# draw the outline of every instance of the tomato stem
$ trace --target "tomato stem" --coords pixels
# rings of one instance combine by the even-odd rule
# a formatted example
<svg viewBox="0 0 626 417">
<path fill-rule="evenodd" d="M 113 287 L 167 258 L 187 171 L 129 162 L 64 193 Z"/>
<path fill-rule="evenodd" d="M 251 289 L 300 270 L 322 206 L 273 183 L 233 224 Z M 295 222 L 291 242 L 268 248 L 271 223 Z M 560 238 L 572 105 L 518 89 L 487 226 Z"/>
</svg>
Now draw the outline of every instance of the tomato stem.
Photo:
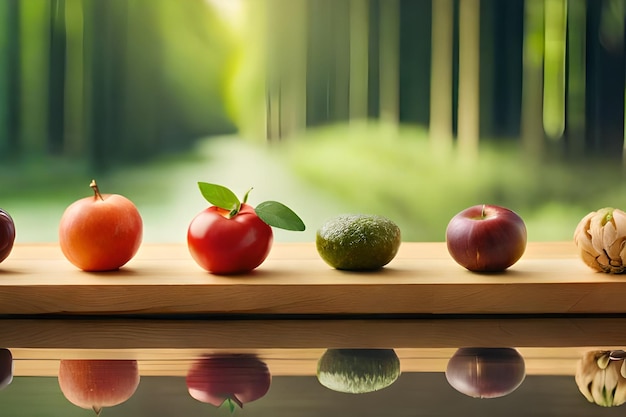
<svg viewBox="0 0 626 417">
<path fill-rule="evenodd" d="M 238 206 L 231 210 L 229 213 L 227 218 L 230 219 L 234 217 L 239 213 L 240 209 L 241 206 L 239 204 Z"/>
<path fill-rule="evenodd" d="M 228 397 L 224 402 L 230 411 L 231 415 L 233 413 L 236 407 L 243 408 L 243 402 L 241 401 L 233 394 L 234 395 Z"/>
<path fill-rule="evenodd" d="M 94 196 L 96 199 L 98 198 L 103 201 L 104 200 L 100 192 L 96 182 L 95 179 L 91 181 L 90 186 L 94 192 Z"/>
<path fill-rule="evenodd" d="M 247 203 L 248 198 L 249 194 L 252 190 L 253 188 L 251 187 L 245 194 L 242 201 L 243 204 Z"/>
</svg>

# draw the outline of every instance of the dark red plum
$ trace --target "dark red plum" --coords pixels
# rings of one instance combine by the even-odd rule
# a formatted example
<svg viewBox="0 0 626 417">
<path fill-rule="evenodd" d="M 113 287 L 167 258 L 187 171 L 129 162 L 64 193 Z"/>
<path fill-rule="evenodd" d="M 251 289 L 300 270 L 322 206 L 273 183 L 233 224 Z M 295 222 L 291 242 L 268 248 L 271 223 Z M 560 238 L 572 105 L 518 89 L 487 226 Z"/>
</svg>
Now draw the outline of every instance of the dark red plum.
<svg viewBox="0 0 626 417">
<path fill-rule="evenodd" d="M 527 231 L 523 220 L 518 214 L 506 208 L 493 205 L 475 205 L 460 212 L 451 219 L 446 230 L 446 242 L 449 253 L 457 263 L 471 271 L 478 272 L 499 272 L 503 271 L 518 261 L 525 251 L 527 242 Z"/>
<path fill-rule="evenodd" d="M 8 257 L 12 250 L 14 243 L 16 235 L 15 225 L 13 220 L 9 214 L 4 210 L 0 208 L 0 262 L 4 261 Z"/>
</svg>

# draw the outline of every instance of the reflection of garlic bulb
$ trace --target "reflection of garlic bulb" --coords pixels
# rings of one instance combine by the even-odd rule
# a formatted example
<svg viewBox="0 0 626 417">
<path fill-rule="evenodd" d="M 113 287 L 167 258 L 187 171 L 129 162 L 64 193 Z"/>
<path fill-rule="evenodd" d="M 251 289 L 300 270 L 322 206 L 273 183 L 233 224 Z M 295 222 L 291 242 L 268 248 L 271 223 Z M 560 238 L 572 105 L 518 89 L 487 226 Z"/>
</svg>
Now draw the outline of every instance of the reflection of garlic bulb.
<svg viewBox="0 0 626 417">
<path fill-rule="evenodd" d="M 585 353 L 578 364 L 575 377 L 576 383 L 580 391 L 589 402 L 605 407 L 618 406 L 626 402 L 626 363 L 622 357 L 613 357 L 611 351 L 590 351 Z"/>
<path fill-rule="evenodd" d="M 579 249 L 580 255 L 585 264 L 598 271 L 609 273 L 618 274 L 626 272 L 626 213 L 618 209 L 604 208 L 587 215 L 579 222 L 574 234 L 574 241 Z"/>
</svg>

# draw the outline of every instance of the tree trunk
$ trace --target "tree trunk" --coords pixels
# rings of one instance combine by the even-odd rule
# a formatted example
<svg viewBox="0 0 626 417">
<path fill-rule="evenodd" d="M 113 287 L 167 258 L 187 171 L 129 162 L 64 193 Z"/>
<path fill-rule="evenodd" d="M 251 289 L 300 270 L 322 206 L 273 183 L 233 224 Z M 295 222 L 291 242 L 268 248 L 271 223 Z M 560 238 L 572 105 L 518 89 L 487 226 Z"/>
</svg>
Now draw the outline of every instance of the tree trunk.
<svg viewBox="0 0 626 417">
<path fill-rule="evenodd" d="M 48 149 L 54 153 L 62 153 L 64 144 L 65 106 L 66 58 L 66 46 L 67 42 L 66 29 L 66 4 L 65 0 L 50 0 L 50 44 L 48 82 L 49 89 L 48 94 Z"/>
<path fill-rule="evenodd" d="M 399 93 L 400 106 L 399 115 L 401 123 L 427 127 L 430 123 L 432 48 L 432 10 L 433 2 L 429 0 L 402 0 L 400 7 L 400 77 L 399 82 L 401 87 Z M 447 82 L 452 83 L 451 79 Z"/>
<path fill-rule="evenodd" d="M 580 157 L 585 155 L 585 125 L 586 79 L 586 3 L 579 1 L 575 1 L 568 4 L 567 40 L 568 58 L 567 70 L 568 74 L 567 85 L 565 130 L 567 150 L 568 154 Z"/>
<path fill-rule="evenodd" d="M 334 53 L 332 48 L 332 37 L 330 24 L 332 9 L 332 0 L 307 1 L 307 15 L 308 19 L 307 32 L 307 72 L 306 113 L 308 126 L 317 126 L 326 123 L 331 117 L 331 88 L 334 78 L 334 63 L 331 58 Z M 272 116 L 277 112 L 277 105 L 272 100 Z M 270 91 L 278 87 L 270 85 Z M 270 19 L 273 12 L 269 10 Z M 272 54 L 269 54 L 271 62 Z M 272 30 L 271 25 L 268 30 Z"/>
<path fill-rule="evenodd" d="M 49 106 L 48 95 L 48 88 L 50 29 L 50 5 L 48 0 L 30 0 L 20 3 L 19 35 L 20 39 L 20 101 L 19 105 L 20 123 L 20 130 L 19 134 L 20 146 L 23 151 L 33 154 L 45 154 L 47 150 L 48 126 L 48 110 Z"/>
<path fill-rule="evenodd" d="M 543 106 L 543 125 L 547 137 L 554 140 L 562 138 L 565 127 L 565 76 L 567 23 L 566 19 L 567 13 L 567 0 L 546 0 L 545 9 L 544 59 Z"/>
<path fill-rule="evenodd" d="M 526 0 L 525 11 L 523 75 L 522 88 L 523 86 L 522 101 L 521 136 L 524 151 L 532 158 L 539 158 L 543 153 L 544 146 L 543 113 L 543 61 L 544 51 L 543 47 L 544 25 L 544 0 Z"/>
<path fill-rule="evenodd" d="M 289 18 L 282 44 L 283 55 L 289 59 L 288 65 L 283 65 L 281 75 L 281 101 L 282 105 L 281 128 L 283 135 L 292 135 L 303 131 L 306 127 L 306 61 L 307 57 L 306 46 L 307 23 L 306 18 L 306 2 L 286 0 L 282 0 L 280 4 L 282 9 L 286 11 Z"/>
<path fill-rule="evenodd" d="M 330 122 L 347 122 L 349 118 L 350 72 L 350 32 L 349 21 L 350 19 L 349 0 L 334 0 L 331 4 L 331 23 L 330 34 L 331 38 L 326 50 L 331 52 L 333 59 L 333 67 L 332 76 L 330 80 Z"/>
<path fill-rule="evenodd" d="M 454 0 L 435 0 L 432 5 L 432 48 L 430 102 L 430 117 L 429 126 L 430 140 L 433 145 L 443 148 L 451 148 L 453 141 L 452 122 L 453 90 L 453 48 Z"/>
<path fill-rule="evenodd" d="M 19 149 L 18 132 L 19 114 L 18 110 L 20 77 L 19 66 L 19 28 L 18 24 L 19 14 L 18 0 L 5 0 L 0 3 L 0 48 L 0 159 L 8 159 L 16 155 Z"/>
<path fill-rule="evenodd" d="M 602 1 L 591 1 L 588 6 L 588 42 L 587 77 L 586 82 L 588 87 L 587 102 L 587 135 L 588 149 L 597 155 L 606 159 L 621 162 L 624 154 L 624 109 L 625 71 L 623 11 L 620 15 L 607 7 L 620 4 L 604 0 Z"/>
<path fill-rule="evenodd" d="M 65 101 L 64 112 L 64 137 L 63 150 L 66 155 L 77 156 L 83 154 L 86 149 L 84 140 L 85 136 L 84 126 L 85 120 L 84 74 L 84 33 L 83 0 L 65 0 L 66 6 L 66 28 L 67 36 L 66 53 L 65 88 L 64 95 Z"/>
<path fill-rule="evenodd" d="M 358 122 L 366 120 L 368 116 L 368 79 L 369 69 L 368 65 L 369 53 L 369 4 L 368 0 L 350 0 L 350 41 L 349 46 L 350 50 L 349 77 L 350 88 L 349 95 L 349 102 L 350 122 Z"/>
<path fill-rule="evenodd" d="M 399 0 L 385 0 L 380 2 L 380 37 L 379 60 L 379 70 L 380 84 L 379 88 L 380 100 L 380 118 L 383 123 L 387 123 L 393 125 L 397 125 L 399 121 L 399 36 L 400 5 Z"/>
<path fill-rule="evenodd" d="M 480 88 L 479 84 L 480 80 L 480 0 L 462 0 L 459 4 L 459 85 L 458 112 L 458 147 L 461 154 L 470 157 L 477 156 L 478 152 L 480 129 Z"/>
</svg>

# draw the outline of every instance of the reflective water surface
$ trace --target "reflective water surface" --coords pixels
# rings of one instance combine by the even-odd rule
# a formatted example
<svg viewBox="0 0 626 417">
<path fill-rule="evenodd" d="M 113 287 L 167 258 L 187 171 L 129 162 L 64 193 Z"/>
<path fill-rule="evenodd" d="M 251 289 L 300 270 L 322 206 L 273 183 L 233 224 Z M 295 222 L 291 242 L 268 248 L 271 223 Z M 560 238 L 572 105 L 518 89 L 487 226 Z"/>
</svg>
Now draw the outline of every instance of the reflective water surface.
<svg viewBox="0 0 626 417">
<path fill-rule="evenodd" d="M 90 416 L 98 412 L 103 416 L 225 416 L 233 414 L 261 416 L 415 416 L 484 415 L 537 416 L 613 416 L 626 411 L 626 352 L 625 318 L 524 318 L 504 317 L 451 319 L 252 320 L 44 319 L 0 319 L 0 408 L 5 416 Z"/>
</svg>

